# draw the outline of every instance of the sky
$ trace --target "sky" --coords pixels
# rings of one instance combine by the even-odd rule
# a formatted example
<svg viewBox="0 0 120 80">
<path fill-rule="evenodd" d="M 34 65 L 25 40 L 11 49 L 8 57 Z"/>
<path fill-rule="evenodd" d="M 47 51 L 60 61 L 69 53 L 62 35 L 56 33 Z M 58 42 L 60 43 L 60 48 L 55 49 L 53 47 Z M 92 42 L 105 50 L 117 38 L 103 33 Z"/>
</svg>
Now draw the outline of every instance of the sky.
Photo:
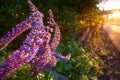
<svg viewBox="0 0 120 80">
<path fill-rule="evenodd" d="M 120 0 L 106 0 L 108 1 L 104 3 L 100 3 L 98 6 L 102 11 L 103 9 L 104 6 L 104 10 L 111 10 L 116 9 L 120 9 Z"/>
</svg>

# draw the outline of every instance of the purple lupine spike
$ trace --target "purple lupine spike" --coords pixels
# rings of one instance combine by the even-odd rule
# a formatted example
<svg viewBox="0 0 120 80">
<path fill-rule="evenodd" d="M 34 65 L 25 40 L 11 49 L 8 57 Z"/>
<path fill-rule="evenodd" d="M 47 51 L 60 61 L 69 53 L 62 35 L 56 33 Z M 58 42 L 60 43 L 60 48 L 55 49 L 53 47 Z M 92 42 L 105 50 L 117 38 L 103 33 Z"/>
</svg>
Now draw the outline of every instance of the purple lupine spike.
<svg viewBox="0 0 120 80">
<path fill-rule="evenodd" d="M 24 64 L 28 62 L 34 58 L 39 49 L 39 46 L 42 45 L 43 45 L 44 41 L 45 40 L 44 35 L 46 35 L 46 32 L 40 30 L 45 27 L 43 27 L 43 22 L 40 20 L 42 20 L 41 17 L 42 19 L 41 13 L 40 15 L 38 11 L 35 15 L 32 15 L 33 19 L 31 22 L 31 26 L 33 26 L 33 27 L 30 32 L 29 34 L 23 43 L 18 50 L 17 50 L 12 54 L 14 55 L 10 55 L 7 60 L 3 61 L 1 66 L 0 67 L 0 79 L 2 80 L 12 72 L 16 71 L 19 67 L 23 66 Z"/>
<path fill-rule="evenodd" d="M 28 2 L 30 9 L 30 13 L 31 15 L 27 18 L 26 19 L 26 20 L 22 22 L 17 25 L 15 25 L 17 26 L 11 29 L 13 30 L 10 31 L 0 39 L 0 50 L 8 46 L 9 42 L 10 43 L 18 36 L 22 33 L 31 28 L 33 26 L 30 26 L 30 23 L 34 24 L 35 20 L 36 21 L 38 20 L 34 18 L 39 16 L 40 17 L 39 20 L 41 21 L 41 25 L 43 25 L 43 24 L 42 20 L 43 22 L 42 18 L 45 16 L 40 12 L 39 12 L 37 8 L 34 6 L 30 0 L 28 0 Z"/>
<path fill-rule="evenodd" d="M 25 31 L 31 28 L 33 26 L 29 25 L 31 24 L 26 21 L 24 21 L 22 22 L 15 27 L 11 29 L 13 30 L 9 31 L 6 35 L 3 35 L 5 36 L 0 39 L 0 50 L 6 47 L 7 47 L 8 44 L 12 42 L 15 38 Z"/>
<path fill-rule="evenodd" d="M 55 56 L 52 56 L 52 54 L 51 49 L 49 45 L 45 45 L 47 46 L 41 48 L 38 53 L 32 61 L 31 64 L 31 68 L 32 74 L 30 75 L 35 76 L 39 73 L 39 72 L 45 69 L 50 68 L 56 66 L 57 60 Z"/>
<path fill-rule="evenodd" d="M 55 57 L 66 61 L 70 60 L 71 56 L 71 54 L 69 54 L 66 56 L 64 56 L 59 53 L 54 53 L 53 56 L 55 56 Z"/>
<path fill-rule="evenodd" d="M 88 34 L 89 34 L 90 30 L 90 28 L 88 26 L 86 30 L 84 33 L 81 38 L 80 42 L 83 42 Z"/>
<path fill-rule="evenodd" d="M 70 80 L 68 78 L 60 74 L 59 75 L 60 79 L 63 80 Z"/>
<path fill-rule="evenodd" d="M 46 64 L 45 69 L 54 67 L 55 65 L 56 67 L 57 62 L 57 58 L 55 56 L 51 56 L 51 61 L 50 59 L 49 63 Z"/>
<path fill-rule="evenodd" d="M 45 37 L 46 39 L 44 41 L 44 45 L 40 47 L 39 51 L 35 58 L 34 58 L 31 63 L 31 68 L 32 74 L 30 75 L 35 76 L 40 72 L 40 71 L 45 69 L 48 68 L 52 67 L 56 65 L 57 61 L 56 57 L 52 56 L 52 51 L 50 50 L 52 50 L 49 44 L 51 36 L 49 32 L 48 31 L 48 35 L 47 33 Z M 44 28 L 46 29 L 49 27 Z M 55 35 L 54 37 L 56 37 Z"/>
<path fill-rule="evenodd" d="M 39 72 L 45 69 L 45 67 L 47 64 L 51 59 L 51 48 L 50 50 L 49 46 L 46 46 L 45 50 L 44 48 L 45 52 L 43 53 L 41 53 L 41 50 L 40 50 L 33 60 L 31 62 L 31 69 L 32 73 L 31 74 L 32 76 L 36 76 Z M 42 51 L 43 51 L 43 50 L 42 49 Z M 46 52 L 46 50 L 47 50 L 47 51 Z"/>
<path fill-rule="evenodd" d="M 51 36 L 52 35 L 48 32 L 49 31 L 45 29 L 47 28 L 45 26 L 44 29 L 40 30 L 43 31 L 47 31 L 46 34 L 44 36 L 44 42 L 42 46 L 41 44 L 38 52 L 36 56 L 35 55 L 35 59 L 34 57 L 33 59 L 30 64 L 31 64 L 31 69 L 32 73 L 31 74 L 32 76 L 36 76 L 39 72 L 47 68 L 49 68 L 45 66 L 51 61 L 52 56 L 51 53 L 52 55 L 51 49 L 49 45 L 50 40 Z M 57 61 L 57 60 L 56 59 L 56 61 Z"/>
<path fill-rule="evenodd" d="M 44 42 L 44 46 L 43 44 L 39 49 L 39 51 L 35 57 L 35 59 L 34 57 L 31 63 L 31 69 L 32 73 L 31 74 L 32 76 L 36 76 L 39 72 L 45 69 L 51 68 L 55 66 L 56 66 L 57 63 L 57 59 L 55 58 L 59 58 L 65 60 L 69 60 L 71 55 L 63 56 L 59 54 L 54 54 L 54 52 L 53 52 L 56 48 L 58 45 L 60 40 L 60 36 L 59 36 L 57 40 L 57 36 L 60 35 L 60 32 L 60 31 L 58 26 L 55 26 L 55 29 L 54 38 L 52 42 L 52 46 L 50 43 L 49 45 L 50 37 L 51 36 L 46 37 L 48 36 L 44 36 L 47 38 Z M 66 78 L 61 75 L 61 79 L 65 78 L 63 79 L 67 80 L 67 78 Z M 56 24 L 54 21 L 51 21 L 55 23 L 52 24 Z M 58 30 L 58 34 L 57 32 Z"/>
<path fill-rule="evenodd" d="M 26 63 L 33 59 L 34 55 L 35 56 L 39 49 L 39 45 L 42 45 L 43 43 L 43 39 L 38 36 L 44 33 L 39 31 L 41 27 L 39 22 L 36 22 L 36 26 L 35 24 L 32 29 L 31 30 L 31 31 L 23 43 L 18 50 L 17 50 L 12 54 L 14 55 L 9 56 L 8 60 L 3 61 L 2 66 L 0 66 L 0 76 L 1 80 L 5 78 L 7 76 L 12 72 L 16 71 L 18 68 L 22 66 Z"/>
<path fill-rule="evenodd" d="M 40 51 L 38 53 L 34 59 L 33 59 L 31 63 L 31 68 L 32 74 L 30 75 L 35 76 L 39 73 L 39 72 L 45 69 L 50 68 L 56 66 L 57 62 L 57 61 L 56 57 L 52 55 L 51 49 L 48 45 L 47 48 L 43 49 Z M 43 50 L 44 50 L 44 51 L 43 52 Z"/>
<path fill-rule="evenodd" d="M 70 56 L 69 55 L 65 57 L 54 56 L 53 54 L 55 50 L 59 43 L 60 39 L 60 31 L 58 26 L 54 20 L 53 18 L 53 14 L 54 13 L 50 12 L 50 26 L 52 24 L 56 27 L 55 30 L 52 42 L 53 43 L 49 44 L 51 36 L 51 35 L 47 29 L 46 31 L 47 27 L 43 25 L 43 19 L 44 15 L 40 12 L 38 10 L 32 3 L 30 0 L 28 0 L 28 3 L 30 7 L 30 17 L 25 20 L 28 21 L 32 27 L 31 31 L 23 43 L 18 50 L 17 50 L 12 54 L 14 55 L 10 55 L 7 60 L 3 61 L 1 66 L 0 67 L 0 79 L 2 80 L 12 72 L 16 71 L 18 68 L 24 65 L 31 60 L 31 70 L 33 70 L 32 76 L 36 76 L 39 72 L 40 71 L 44 69 L 50 68 L 54 66 L 56 66 L 57 61 L 56 57 L 57 58 L 65 59 L 65 60 L 70 58 Z M 67 78 L 60 75 L 61 79 L 66 80 L 67 80 Z M 38 51 L 39 49 L 39 53 Z"/>
<path fill-rule="evenodd" d="M 58 74 L 51 68 L 46 69 L 54 76 L 54 80 L 58 80 Z"/>
<path fill-rule="evenodd" d="M 99 42 L 97 47 L 94 49 L 90 55 L 91 58 L 95 56 L 100 50 L 101 47 L 100 42 Z"/>
<path fill-rule="evenodd" d="M 38 10 L 34 4 L 29 0 L 28 0 L 28 4 L 29 4 L 30 11 L 34 13 L 34 12 L 38 11 Z"/>
<path fill-rule="evenodd" d="M 70 80 L 68 78 L 60 74 L 59 74 L 51 68 L 48 68 L 48 71 L 54 76 L 54 80 L 59 80 L 59 78 L 62 80 Z"/>
<path fill-rule="evenodd" d="M 43 13 L 39 12 L 39 11 L 35 5 L 29 0 L 28 1 L 28 2 L 30 9 L 30 14 L 32 15 L 36 15 L 36 16 L 39 15 L 39 17 L 44 17 Z M 37 12 L 37 15 L 36 14 Z"/>
<path fill-rule="evenodd" d="M 51 50 L 54 51 L 55 51 L 55 50 L 57 47 L 59 43 L 60 39 L 60 31 L 59 27 L 55 21 L 54 22 L 53 14 L 52 10 L 49 10 L 49 14 L 50 18 L 49 23 L 51 26 L 55 26 L 55 29 L 52 41 L 50 45 L 51 46 Z"/>
<path fill-rule="evenodd" d="M 50 40 L 51 34 L 46 30 L 44 29 L 47 27 L 42 27 L 44 28 L 40 30 L 43 31 L 47 31 L 46 34 L 43 35 L 44 41 L 42 45 L 40 45 L 39 50 L 37 54 L 32 60 L 30 64 L 31 64 L 31 69 L 32 73 L 31 74 L 32 76 L 36 76 L 41 70 L 45 69 L 45 65 L 50 61 L 51 57 L 51 50 L 48 44 Z M 39 37 L 41 37 L 40 35 Z"/>
</svg>

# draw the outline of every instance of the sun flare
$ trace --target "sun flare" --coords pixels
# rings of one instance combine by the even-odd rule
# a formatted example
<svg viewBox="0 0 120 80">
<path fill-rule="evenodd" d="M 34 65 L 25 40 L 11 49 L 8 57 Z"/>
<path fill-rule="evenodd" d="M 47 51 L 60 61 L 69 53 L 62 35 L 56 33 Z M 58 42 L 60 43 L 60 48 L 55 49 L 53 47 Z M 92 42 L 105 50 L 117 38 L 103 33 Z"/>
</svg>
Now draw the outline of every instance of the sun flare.
<svg viewBox="0 0 120 80">
<path fill-rule="evenodd" d="M 102 10 L 104 9 L 105 10 L 109 10 L 120 9 L 120 0 L 107 0 L 105 3 L 104 1 L 97 5 L 101 11 Z"/>
<path fill-rule="evenodd" d="M 111 19 L 111 18 L 118 19 L 119 18 L 120 20 L 120 11 L 114 11 L 113 14 L 109 14 L 108 18 Z"/>
</svg>

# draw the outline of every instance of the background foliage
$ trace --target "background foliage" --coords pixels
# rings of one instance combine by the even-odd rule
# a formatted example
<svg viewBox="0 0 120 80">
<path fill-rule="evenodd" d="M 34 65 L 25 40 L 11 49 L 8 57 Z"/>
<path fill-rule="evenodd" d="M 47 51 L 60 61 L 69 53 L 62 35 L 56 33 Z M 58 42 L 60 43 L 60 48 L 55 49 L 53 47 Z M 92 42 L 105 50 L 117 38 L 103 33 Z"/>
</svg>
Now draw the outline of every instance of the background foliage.
<svg viewBox="0 0 120 80">
<path fill-rule="evenodd" d="M 102 54 L 102 49 L 98 47 L 101 42 L 100 33 L 101 21 L 101 17 L 96 13 L 100 10 L 95 6 L 102 0 L 32 0 L 33 3 L 37 6 L 39 10 L 45 14 L 45 19 L 44 21 L 47 26 L 47 22 L 48 10 L 51 9 L 53 10 L 55 19 L 58 24 L 59 24 L 61 31 L 61 40 L 60 44 L 56 50 L 60 52 L 64 55 L 71 53 L 72 56 L 70 61 L 66 62 L 64 62 L 60 60 L 59 61 L 56 67 L 53 68 L 57 71 L 57 72 L 66 76 L 71 80 L 98 80 L 99 75 L 103 72 L 100 70 L 100 66 L 102 63 L 99 56 Z M 2 37 L 8 31 L 17 24 L 19 23 L 29 16 L 29 8 L 27 2 L 27 0 L 0 0 L 0 37 Z M 30 72 L 29 71 L 29 64 L 27 64 L 16 72 L 11 74 L 6 80 L 53 80 L 53 76 L 49 73 L 46 71 L 42 71 L 37 77 L 33 78 L 29 76 Z M 26 35 L 29 31 L 27 31 L 20 36 L 11 43 L 7 48 L 0 51 L 0 58 L 1 62 L 2 60 L 7 58 L 8 54 L 12 54 L 12 51 L 18 48 L 24 39 L 25 39 Z M 94 52 L 97 47 L 98 51 L 96 53 Z M 87 33 L 86 31 L 89 26 L 89 30 Z M 83 34 L 85 39 L 81 40 L 83 38 Z M 95 55 L 91 57 L 91 54 Z"/>
</svg>

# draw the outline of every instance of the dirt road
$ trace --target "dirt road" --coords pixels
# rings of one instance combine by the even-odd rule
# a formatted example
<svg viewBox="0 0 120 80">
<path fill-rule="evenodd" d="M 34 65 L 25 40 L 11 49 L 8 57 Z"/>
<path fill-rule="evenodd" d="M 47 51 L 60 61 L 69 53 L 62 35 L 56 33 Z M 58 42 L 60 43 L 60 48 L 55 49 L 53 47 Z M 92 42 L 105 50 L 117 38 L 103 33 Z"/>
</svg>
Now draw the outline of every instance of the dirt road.
<svg viewBox="0 0 120 80">
<path fill-rule="evenodd" d="M 99 80 L 120 80 L 120 26 L 116 25 L 112 23 L 109 23 L 105 25 L 104 24 L 102 36 L 104 44 L 104 47 L 106 51 L 105 50 L 106 55 L 103 55 L 101 58 L 103 61 L 104 62 L 103 67 L 102 69 L 104 74 L 101 76 L 100 76 Z"/>
<path fill-rule="evenodd" d="M 119 52 L 120 52 L 120 26 L 113 24 L 110 23 L 106 24 L 103 28 L 104 30 L 108 32 L 108 34 L 112 41 L 114 45 L 115 45 Z"/>
</svg>

